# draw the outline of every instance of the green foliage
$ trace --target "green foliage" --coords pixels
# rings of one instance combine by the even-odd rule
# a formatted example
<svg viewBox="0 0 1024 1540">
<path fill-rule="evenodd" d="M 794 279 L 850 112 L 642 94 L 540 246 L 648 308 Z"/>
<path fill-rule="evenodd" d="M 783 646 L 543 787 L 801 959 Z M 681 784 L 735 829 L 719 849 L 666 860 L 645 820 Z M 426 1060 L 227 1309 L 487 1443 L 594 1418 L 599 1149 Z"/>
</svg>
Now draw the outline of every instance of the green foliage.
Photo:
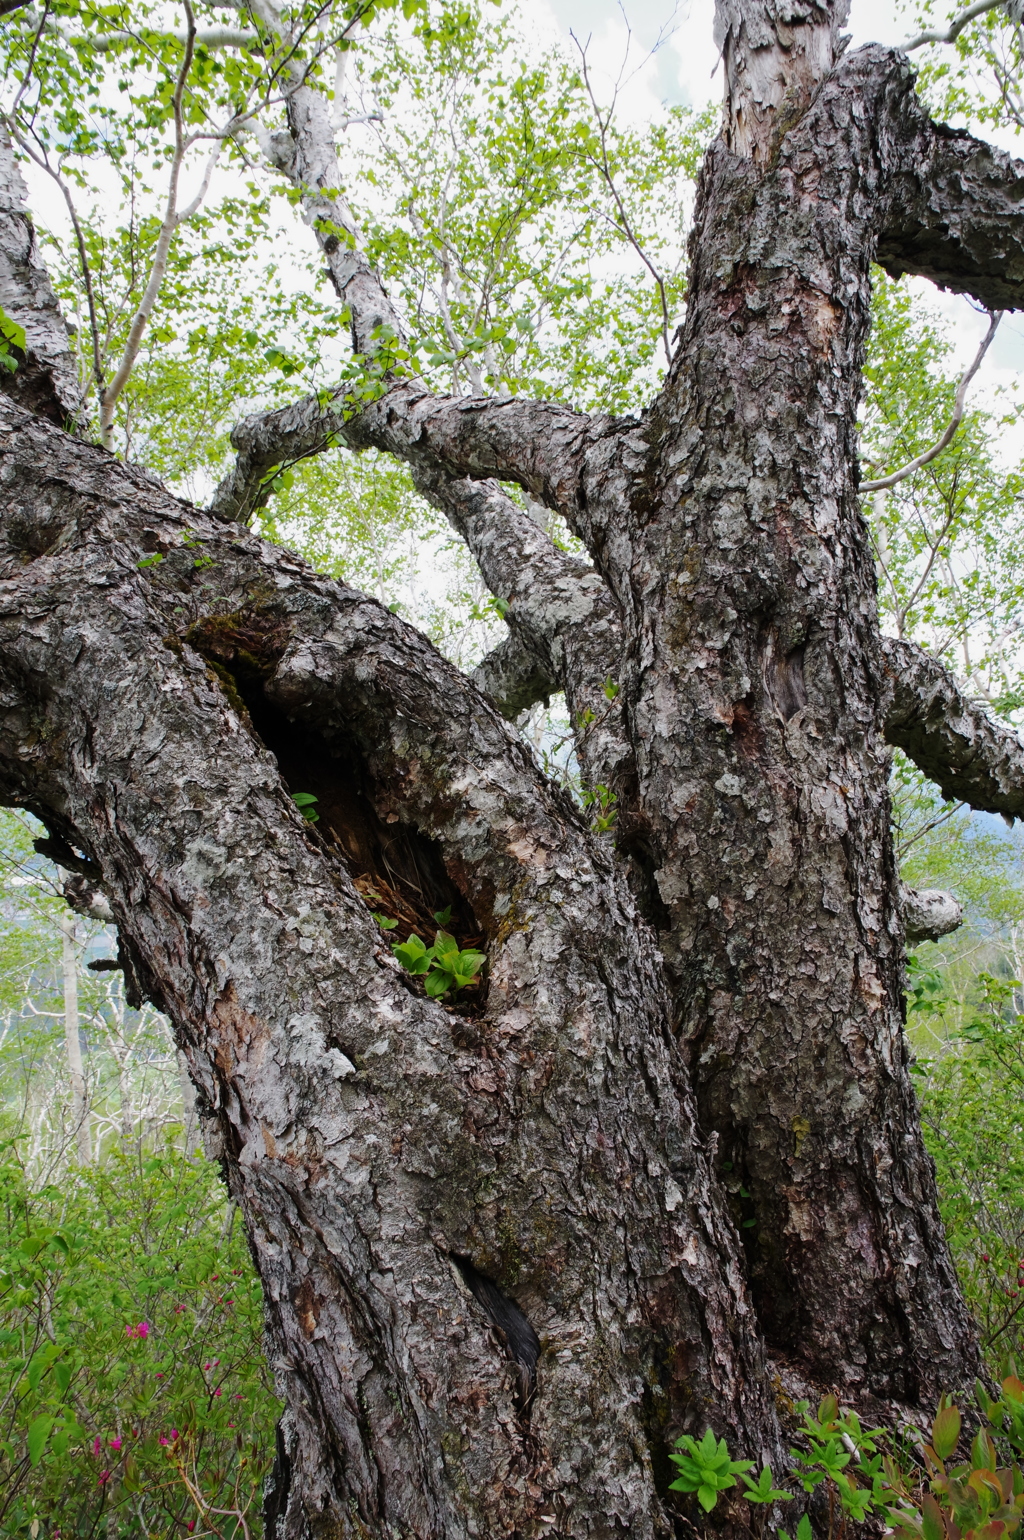
<svg viewBox="0 0 1024 1540">
<path fill-rule="evenodd" d="M 916 639 L 955 668 L 998 709 L 1012 710 L 1024 699 L 1016 640 L 1024 617 L 1024 477 L 1019 466 L 1002 464 L 999 434 L 1019 420 L 1020 405 L 1007 396 L 999 414 L 971 405 L 949 447 L 924 469 L 865 504 L 875 544 L 881 614 L 888 630 Z M 886 475 L 919 455 L 940 437 L 952 415 L 959 374 L 947 365 L 951 347 L 945 327 L 906 284 L 892 281 L 877 269 L 873 274 L 872 326 L 865 369 L 867 392 L 860 444 L 864 477 Z"/>
<path fill-rule="evenodd" d="M 854 1525 L 880 1522 L 899 1540 L 1013 1540 L 1024 1513 L 1024 1474 L 1018 1460 L 1024 1449 L 1024 1387 L 1013 1367 L 1002 1380 L 1002 1396 L 993 1399 L 979 1380 L 977 1402 L 990 1428 L 979 1427 L 971 1445 L 969 1463 L 948 1464 L 960 1444 L 962 1421 L 959 1410 L 943 1397 L 933 1420 L 930 1439 L 913 1429 L 911 1439 L 896 1438 L 885 1428 L 865 1429 L 854 1412 L 841 1410 L 834 1395 L 823 1397 L 814 1416 L 805 1401 L 794 1408 L 802 1418 L 798 1431 L 804 1447 L 791 1450 L 794 1479 L 808 1496 L 823 1492 L 827 1501 L 816 1510 L 827 1522 L 827 1540 L 839 1540 Z M 669 1456 L 682 1472 L 670 1489 L 695 1494 L 706 1513 L 714 1509 L 720 1492 L 734 1485 L 736 1472 L 746 1485 L 745 1499 L 764 1507 L 794 1498 L 792 1493 L 775 1485 L 770 1467 L 765 1466 L 756 1482 L 745 1474 L 752 1462 L 732 1460 L 727 1444 L 708 1430 L 700 1443 L 685 1435 Z M 812 1540 L 813 1530 L 808 1513 L 799 1518 L 795 1540 Z"/>
<path fill-rule="evenodd" d="M 20 364 L 16 352 L 26 353 L 26 336 L 23 328 L 6 315 L 0 306 L 0 371 L 14 373 Z"/>
<path fill-rule="evenodd" d="M 243 1536 L 243 1517 L 252 1534 L 271 1446 L 267 1433 L 278 1411 L 261 1355 L 262 1300 L 243 1237 L 231 1223 L 216 1168 L 170 1149 L 150 1157 L 114 1151 L 103 1166 L 66 1175 L 60 1186 L 31 1190 L 16 1143 L 8 1141 L 0 1151 L 0 1522 L 4 1535 L 34 1535 L 33 1523 L 58 1524 L 63 1535 L 88 1535 L 104 1523 L 120 1536 L 178 1536 L 197 1526 L 199 1532 Z"/>
<path fill-rule="evenodd" d="M 1019 1015 L 1017 981 L 980 972 L 956 1028 L 939 1055 L 919 1060 L 918 1069 L 923 1082 L 922 1117 L 926 1141 L 936 1164 L 942 1214 L 969 1305 L 981 1328 L 983 1344 L 993 1358 L 1024 1351 L 1024 1136 L 1020 1111 L 1024 1100 L 1024 1019 Z M 928 1010 L 941 1013 L 943 1003 L 941 989 L 928 995 Z"/>
<path fill-rule="evenodd" d="M 618 411 L 641 405 L 656 375 L 663 325 L 659 289 L 636 246 L 661 275 L 671 313 L 678 313 L 685 288 L 683 267 L 686 195 L 713 127 L 713 117 L 673 108 L 650 128 L 635 132 L 612 123 L 602 132 L 578 69 L 555 49 L 540 54 L 514 9 L 496 17 L 486 5 L 459 0 L 407 30 L 392 25 L 367 43 L 356 62 L 361 90 L 381 107 L 383 120 L 361 150 L 360 212 L 372 254 L 409 315 L 417 317 L 416 361 L 427 379 L 441 388 L 566 395 L 582 404 Z"/>
<path fill-rule="evenodd" d="M 699 1442 L 689 1435 L 682 1435 L 669 1455 L 679 1472 L 677 1479 L 671 1483 L 670 1490 L 696 1494 L 699 1502 L 705 1512 L 710 1512 L 716 1505 L 719 1493 L 736 1485 L 735 1477 L 753 1468 L 751 1461 L 735 1461 L 731 1459 L 726 1441 L 717 1439 L 709 1427 Z"/>
<path fill-rule="evenodd" d="M 610 832 L 615 826 L 617 815 L 614 805 L 617 801 L 617 794 L 601 783 L 591 788 L 584 787 L 581 792 L 581 799 L 585 808 L 592 808 L 596 809 L 592 824 L 593 832 L 602 833 Z"/>
<path fill-rule="evenodd" d="M 306 821 L 313 823 L 318 822 L 320 816 L 315 807 L 318 799 L 313 793 L 291 793 L 291 799 Z"/>
<path fill-rule="evenodd" d="M 443 929 L 438 929 L 432 946 L 428 948 L 417 934 L 411 933 L 405 943 L 393 943 L 392 951 L 405 970 L 423 979 L 427 995 L 433 998 L 442 998 L 472 984 L 486 961 L 486 955 L 473 949 L 460 950 L 456 939 Z M 450 909 L 436 913 L 434 917 L 441 927 L 450 920 Z"/>
</svg>

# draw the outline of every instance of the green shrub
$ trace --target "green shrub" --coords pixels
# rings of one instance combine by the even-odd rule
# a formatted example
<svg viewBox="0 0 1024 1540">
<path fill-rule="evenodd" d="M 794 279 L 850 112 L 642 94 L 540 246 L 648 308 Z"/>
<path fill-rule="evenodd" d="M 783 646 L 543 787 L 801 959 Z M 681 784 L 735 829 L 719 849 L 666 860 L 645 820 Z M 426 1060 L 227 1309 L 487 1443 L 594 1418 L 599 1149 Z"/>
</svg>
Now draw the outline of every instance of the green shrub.
<svg viewBox="0 0 1024 1540">
<path fill-rule="evenodd" d="M 209 1536 L 243 1540 L 259 1535 L 259 1494 L 273 1448 L 273 1426 L 280 1409 L 270 1387 L 262 1349 L 262 1299 L 247 1250 L 215 1167 L 174 1150 L 151 1156 L 115 1152 L 103 1167 L 68 1172 L 61 1187 L 31 1192 L 13 1140 L 0 1151 L 0 1534 L 67 1540 L 72 1536 L 140 1537 Z"/>
</svg>

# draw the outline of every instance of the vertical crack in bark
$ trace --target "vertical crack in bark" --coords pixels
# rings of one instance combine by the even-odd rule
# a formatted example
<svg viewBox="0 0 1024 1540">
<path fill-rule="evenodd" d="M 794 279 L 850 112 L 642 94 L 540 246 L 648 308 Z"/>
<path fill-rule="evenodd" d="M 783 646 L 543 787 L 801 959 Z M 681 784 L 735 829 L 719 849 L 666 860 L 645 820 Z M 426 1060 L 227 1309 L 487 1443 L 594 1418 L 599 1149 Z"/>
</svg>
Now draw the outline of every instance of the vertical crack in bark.
<svg viewBox="0 0 1024 1540">
<path fill-rule="evenodd" d="M 496 1283 L 478 1270 L 467 1257 L 453 1256 L 453 1261 L 466 1284 L 506 1344 L 510 1355 L 517 1365 L 519 1372 L 519 1405 L 522 1415 L 527 1414 L 536 1386 L 536 1368 L 541 1352 L 540 1340 L 529 1321 L 517 1304 L 500 1290 Z"/>
</svg>

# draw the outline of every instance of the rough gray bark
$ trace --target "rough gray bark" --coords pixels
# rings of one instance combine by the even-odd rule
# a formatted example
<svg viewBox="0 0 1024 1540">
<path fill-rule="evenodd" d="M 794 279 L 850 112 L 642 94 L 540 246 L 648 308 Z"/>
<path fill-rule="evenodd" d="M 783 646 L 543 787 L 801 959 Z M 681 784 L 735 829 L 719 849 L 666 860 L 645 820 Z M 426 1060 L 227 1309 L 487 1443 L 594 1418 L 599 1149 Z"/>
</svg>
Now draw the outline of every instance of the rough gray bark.
<svg viewBox="0 0 1024 1540">
<path fill-rule="evenodd" d="M 855 426 L 873 257 L 999 303 L 1024 306 L 1018 167 L 927 122 L 902 56 L 876 47 L 840 58 L 842 5 L 722 2 L 728 116 L 701 175 L 686 318 L 666 386 L 642 420 L 590 418 L 553 403 L 443 398 L 383 370 L 373 404 L 303 402 L 239 427 L 239 462 L 207 517 L 11 401 L 0 412 L 3 578 L 0 588 L 0 792 L 49 824 L 51 851 L 112 905 L 130 989 L 167 1009 L 219 1135 L 269 1301 L 271 1337 L 288 1404 L 267 1524 L 274 1538 L 669 1535 L 666 1444 L 677 1429 L 713 1424 L 749 1457 L 776 1459 L 781 1445 L 769 1375 L 794 1376 L 871 1409 L 895 1401 L 918 1409 L 974 1378 L 979 1355 L 937 1215 L 933 1173 L 921 1141 L 902 1028 L 904 942 L 936 906 L 901 891 L 888 821 L 889 743 L 897 742 L 951 793 L 1013 815 L 1024 796 L 1024 754 L 931 661 L 897 656 L 878 631 L 872 558 L 859 510 Z M 238 522 L 265 495 L 268 470 L 335 440 L 401 455 L 473 549 L 492 591 L 509 602 L 510 639 L 479 675 L 505 711 L 556 684 L 580 713 L 613 675 L 620 702 L 579 750 L 588 776 L 617 786 L 617 839 L 600 839 L 542 777 L 488 699 L 394 616 L 251 538 Z M 299 81 L 274 156 L 294 178 L 366 358 L 400 325 L 358 245 L 337 235 L 345 216 L 322 103 Z M 430 937 L 432 911 L 450 905 L 459 939 L 483 938 L 489 971 L 456 1008 L 428 1002 L 394 963 L 371 907 Z M 563 513 L 593 557 L 593 570 L 566 559 L 497 485 L 496 477 Z M 315 792 L 322 821 L 304 825 L 287 795 Z M 181 538 L 197 530 L 209 572 Z"/>
<path fill-rule="evenodd" d="M 950 800 L 962 801 L 976 809 L 1001 814 L 1010 819 L 1024 816 L 1024 790 L 1020 770 L 1022 747 L 1016 731 L 995 721 L 969 697 L 941 663 L 910 641 L 883 637 L 881 651 L 886 694 L 884 731 L 889 742 L 904 751 Z"/>
<path fill-rule="evenodd" d="M 26 191 L 6 130 L 0 125 L 0 308 L 25 331 L 27 352 L 16 373 L 5 377 L 2 389 L 31 410 L 43 413 L 55 422 L 72 427 L 80 425 L 81 397 L 67 329 L 39 251 L 35 230 L 25 208 Z"/>
<path fill-rule="evenodd" d="M 746 1240 L 750 1274 L 768 1342 L 849 1392 L 916 1401 L 971 1372 L 977 1354 L 936 1213 L 931 1170 L 921 1145 L 902 1032 L 903 936 L 888 813 L 880 653 L 873 574 L 856 492 L 855 424 L 872 255 L 887 229 L 895 172 L 919 138 L 921 116 L 902 57 L 873 47 L 840 62 L 765 167 L 714 145 L 704 166 L 693 241 L 689 309 L 669 383 L 644 425 L 651 465 L 616 589 L 637 671 L 627 683 L 631 733 L 664 912 L 660 921 L 704 1128 L 716 1130 Z"/>
<path fill-rule="evenodd" d="M 509 727 L 419 635 L 380 606 L 314 574 L 287 554 L 192 511 L 135 473 L 11 404 L 0 409 L 0 482 L 5 488 L 0 615 L 0 788 L 98 869 L 139 987 L 171 1017 L 199 1090 L 221 1125 L 231 1189 L 243 1210 L 269 1303 L 272 1349 L 286 1388 L 289 1494 L 279 1532 L 446 1536 L 549 1532 L 572 1537 L 671 1533 L 652 1470 L 673 1431 L 713 1420 L 741 1445 L 779 1456 L 774 1404 L 742 1275 L 738 1243 L 699 1139 L 661 985 L 658 954 L 608 846 L 590 836 L 573 806 L 547 786 Z M 398 905 L 454 906 L 453 930 L 486 938 L 488 980 L 462 1010 L 428 1002 L 397 966 L 363 896 L 372 885 Z M 544 1350 L 529 1384 L 466 1280 L 482 1277 L 517 1304 Z M 317 793 L 322 820 L 314 833 L 288 799 L 298 789 Z M 46 550 L 26 553 L 21 531 L 45 512 Z"/>
</svg>

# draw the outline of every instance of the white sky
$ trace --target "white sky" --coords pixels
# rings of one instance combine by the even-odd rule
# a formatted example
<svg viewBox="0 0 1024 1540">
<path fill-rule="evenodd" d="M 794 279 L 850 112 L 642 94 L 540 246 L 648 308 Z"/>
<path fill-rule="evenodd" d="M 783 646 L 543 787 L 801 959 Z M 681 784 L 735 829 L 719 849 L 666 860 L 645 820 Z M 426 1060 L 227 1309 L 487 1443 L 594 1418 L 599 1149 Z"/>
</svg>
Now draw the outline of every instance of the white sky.
<svg viewBox="0 0 1024 1540">
<path fill-rule="evenodd" d="M 697 107 L 719 100 L 721 85 L 712 33 L 713 0 L 616 0 L 521 0 L 523 12 L 535 23 L 538 53 L 557 38 L 573 48 L 572 34 L 586 47 L 596 83 L 610 93 L 619 77 L 619 108 L 625 117 L 643 121 L 662 106 L 680 103 Z M 872 41 L 896 45 L 914 31 L 912 11 L 897 0 L 852 0 L 849 28 L 853 47 Z M 1024 374 L 1024 314 L 1006 315 L 972 391 L 973 399 L 989 395 L 995 385 L 1019 380 Z M 952 323 L 956 365 L 966 367 L 976 350 L 987 323 L 967 299 L 942 293 L 923 280 L 913 280 Z M 43 223 L 60 230 L 67 220 L 59 193 L 46 177 L 30 176 L 30 202 Z M 1024 158 L 1024 141 L 1006 131 L 989 136 L 1019 158 Z M 1012 436 L 1014 453 L 1024 452 L 1024 427 Z M 649 54 L 663 29 L 670 35 L 652 58 Z"/>
</svg>

